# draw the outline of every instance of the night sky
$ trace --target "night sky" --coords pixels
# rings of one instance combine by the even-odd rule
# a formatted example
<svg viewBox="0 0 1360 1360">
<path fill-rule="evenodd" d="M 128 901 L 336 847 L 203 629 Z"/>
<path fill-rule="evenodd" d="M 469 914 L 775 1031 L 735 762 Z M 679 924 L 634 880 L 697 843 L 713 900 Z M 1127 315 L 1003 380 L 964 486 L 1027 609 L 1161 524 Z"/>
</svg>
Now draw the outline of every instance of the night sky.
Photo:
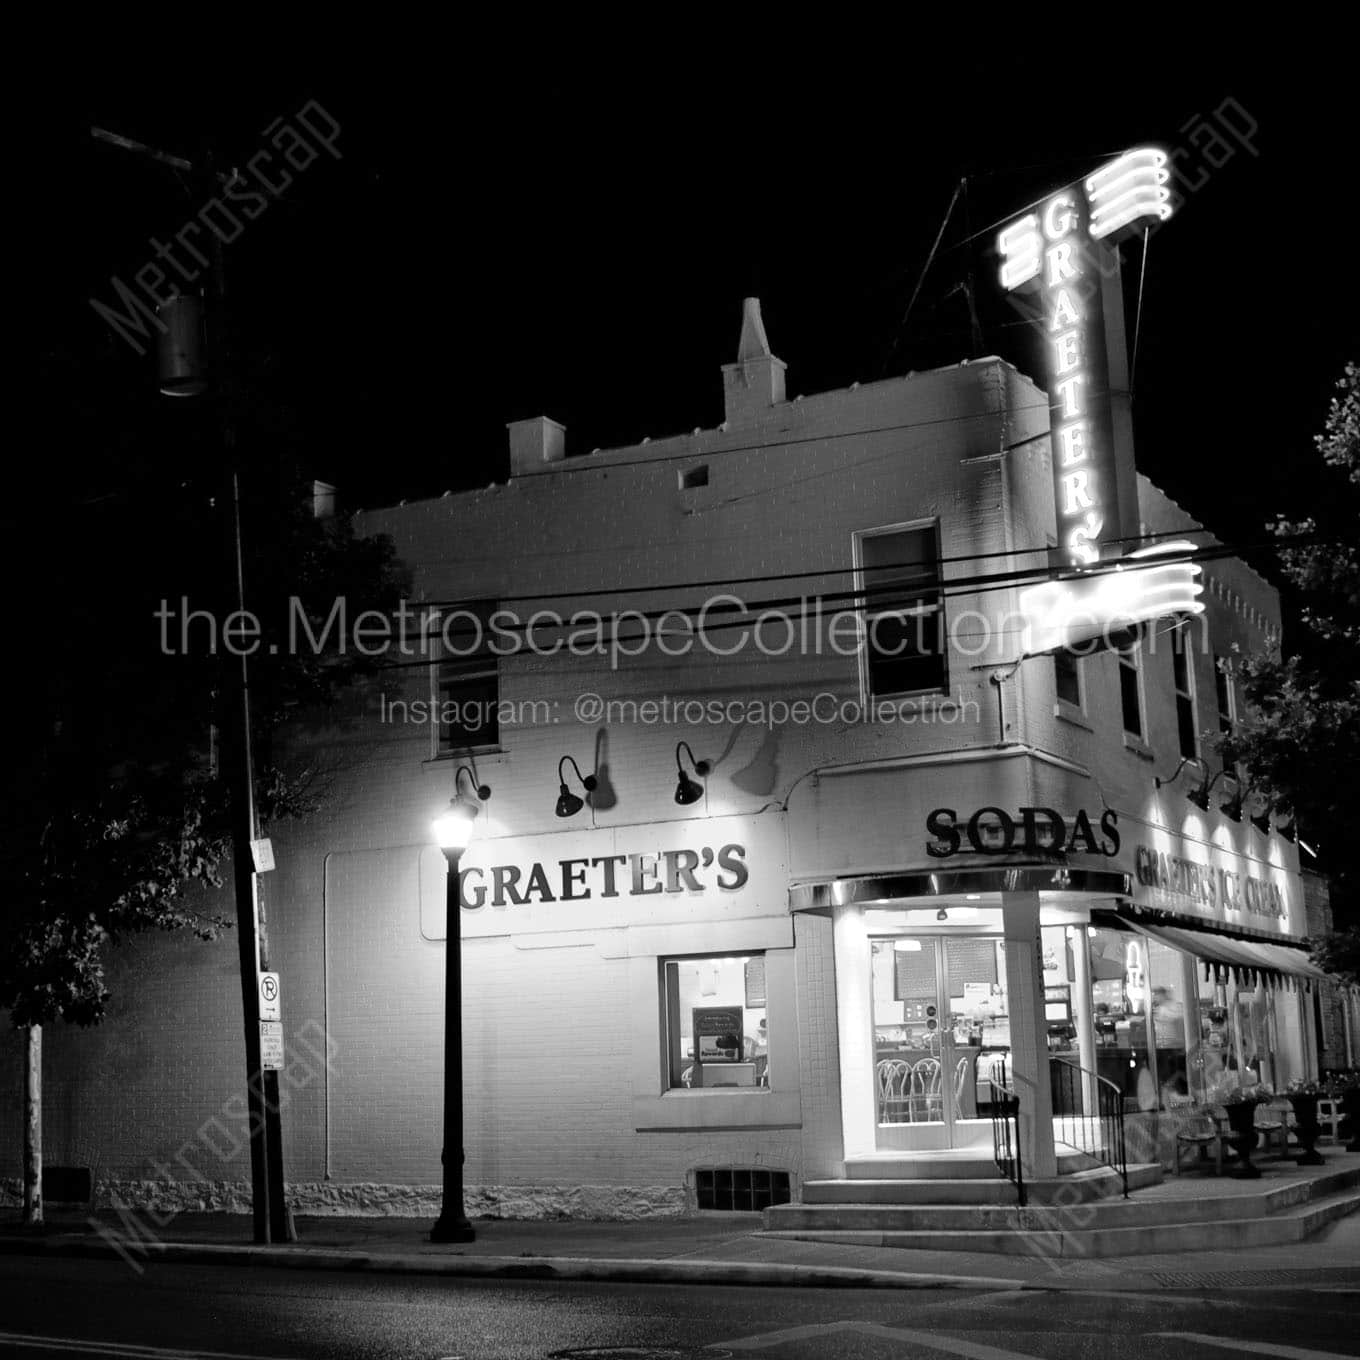
<svg viewBox="0 0 1360 1360">
<path fill-rule="evenodd" d="M 716 425 L 723 418 L 719 366 L 734 359 L 743 295 L 757 294 L 792 396 L 997 352 L 1039 377 L 1038 338 L 997 294 L 990 226 L 1133 143 L 1183 147 L 1185 174 L 1203 185 L 1150 241 L 1134 397 L 1139 468 L 1226 537 L 1247 543 L 1271 514 L 1313 511 L 1328 486 L 1311 444 L 1345 360 L 1357 352 L 1356 263 L 1339 175 L 1356 171 L 1344 41 L 1335 34 L 1306 54 L 1188 55 L 1168 39 L 1057 89 L 1039 55 L 981 56 L 919 40 L 900 61 L 854 67 L 812 46 L 799 63 L 708 58 L 466 58 L 445 71 L 432 52 L 214 77 L 190 63 L 163 63 L 136 81 L 123 69 L 50 87 L 38 125 L 30 279 L 41 280 L 36 387 L 50 450 L 17 475 L 28 494 L 84 507 L 208 473 L 178 411 L 156 395 L 152 371 L 89 307 L 91 296 L 113 302 L 112 275 L 128 281 L 198 205 L 174 173 L 89 139 L 92 122 L 189 156 L 207 142 L 229 163 L 266 146 L 264 126 L 316 99 L 341 125 L 338 160 L 323 155 L 226 252 L 249 394 L 302 467 L 339 485 L 347 508 L 371 507 L 505 478 L 505 421 L 544 412 L 567 424 L 569 453 Z M 901 318 L 960 176 L 970 180 L 905 329 Z M 1138 247 L 1124 248 L 1132 326 Z M 965 289 L 971 284 L 983 334 L 973 337 Z M 1224 139 L 1209 154 L 1205 126 Z"/>
</svg>

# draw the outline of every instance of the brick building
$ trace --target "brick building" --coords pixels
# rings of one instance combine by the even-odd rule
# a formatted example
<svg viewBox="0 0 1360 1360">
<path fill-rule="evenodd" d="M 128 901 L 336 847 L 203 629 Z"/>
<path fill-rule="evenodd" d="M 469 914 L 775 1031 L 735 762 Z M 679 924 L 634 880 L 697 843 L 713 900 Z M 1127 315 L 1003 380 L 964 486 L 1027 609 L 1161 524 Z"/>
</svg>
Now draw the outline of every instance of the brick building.
<svg viewBox="0 0 1360 1360">
<path fill-rule="evenodd" d="M 874 1166 L 991 1152 L 991 1112 L 1003 1080 L 1020 1084 L 1028 1172 L 1052 1175 L 1063 1151 L 1050 1061 L 1058 1056 L 1116 1088 L 1130 1113 L 1173 1108 L 1251 1072 L 1276 1086 L 1317 1069 L 1297 846 L 1217 768 L 1212 739 L 1235 713 L 1228 659 L 1279 639 L 1277 593 L 1236 558 L 1203 561 L 1204 615 L 1184 628 L 1162 619 L 1127 649 L 1022 657 L 1019 589 L 1049 575 L 1054 515 L 1046 392 L 996 357 L 792 400 L 751 299 L 716 427 L 567 458 L 565 430 L 545 417 L 510 425 L 511 478 L 503 485 L 357 515 L 358 532 L 391 534 L 435 623 L 351 704 L 293 735 L 293 758 L 317 764 L 331 790 L 322 814 L 274 834 L 278 868 L 262 880 L 287 1037 L 285 1163 L 296 1207 L 433 1213 L 440 1179 L 445 862 L 429 831 L 465 764 L 492 790 L 462 864 L 468 1213 L 624 1216 L 677 1212 L 750 1185 L 756 1200 Z M 94 1032 L 48 1032 L 46 1156 L 89 1164 L 123 1194 L 173 1205 L 248 1203 L 236 942 L 146 939 L 118 953 L 110 1018 Z M 1189 515 L 1141 477 L 1137 504 L 1144 542 L 1215 542 Z M 896 613 L 870 646 L 845 646 L 848 628 Z M 18 1113 L 6 1102 L 0 1140 L 17 1165 Z M 2 1081 L 18 1092 L 18 1046 L 6 1039 Z M 558 816 L 559 779 L 585 806 Z M 598 782 L 588 799 L 566 757 Z"/>
</svg>

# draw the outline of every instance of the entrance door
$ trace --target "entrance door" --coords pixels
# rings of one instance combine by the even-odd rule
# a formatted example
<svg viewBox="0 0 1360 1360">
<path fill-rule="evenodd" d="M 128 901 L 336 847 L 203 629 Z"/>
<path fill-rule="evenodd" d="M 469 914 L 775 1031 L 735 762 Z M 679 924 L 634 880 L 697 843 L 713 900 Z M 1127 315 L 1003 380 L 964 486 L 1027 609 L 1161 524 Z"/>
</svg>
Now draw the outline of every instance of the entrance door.
<svg viewBox="0 0 1360 1360">
<path fill-rule="evenodd" d="M 1003 946 L 999 936 L 954 934 L 902 936 L 872 940 L 873 1002 L 877 1144 L 882 1149 L 919 1149 L 965 1147 L 990 1142 L 994 1077 L 1009 1054 L 1009 1024 Z"/>
</svg>

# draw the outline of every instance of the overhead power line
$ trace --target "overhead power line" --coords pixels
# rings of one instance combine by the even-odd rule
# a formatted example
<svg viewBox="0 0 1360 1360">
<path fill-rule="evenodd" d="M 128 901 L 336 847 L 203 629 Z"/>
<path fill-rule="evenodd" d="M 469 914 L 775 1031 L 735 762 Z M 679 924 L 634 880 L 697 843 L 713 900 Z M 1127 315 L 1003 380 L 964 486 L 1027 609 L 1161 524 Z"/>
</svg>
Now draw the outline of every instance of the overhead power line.
<svg viewBox="0 0 1360 1360">
<path fill-rule="evenodd" d="M 1130 565 L 1127 559 L 1100 564 L 1080 572 L 1025 569 L 966 577 L 921 588 L 900 582 L 817 595 L 810 600 L 806 595 L 746 602 L 718 607 L 677 607 L 647 611 L 630 611 L 624 624 L 648 624 L 668 618 L 703 621 L 698 631 L 705 634 L 754 625 L 760 613 L 780 609 L 791 619 L 802 619 L 837 603 L 855 608 L 871 596 L 876 602 L 876 612 L 889 612 L 894 604 L 908 608 L 920 606 L 923 597 L 946 599 L 964 595 L 977 596 L 1050 580 L 1078 579 L 1111 574 Z M 1148 564 L 1197 563 L 1236 557 L 1241 549 L 1230 545 L 1214 544 L 1161 558 L 1148 559 Z M 547 631 L 594 631 L 577 618 L 497 628 L 505 636 L 527 639 L 540 627 Z M 441 658 L 427 655 L 415 660 L 385 663 L 379 669 L 390 670 L 426 666 L 445 660 L 468 660 L 468 655 Z M 651 632 L 622 633 L 616 630 L 599 636 L 598 643 L 619 644 L 646 640 Z M 419 635 L 423 638 L 474 636 L 472 626 Z M 740 617 L 709 621 L 712 616 L 733 615 Z M 489 647 L 476 655 L 497 656 Z M 517 649 L 499 655 L 518 655 Z"/>
</svg>

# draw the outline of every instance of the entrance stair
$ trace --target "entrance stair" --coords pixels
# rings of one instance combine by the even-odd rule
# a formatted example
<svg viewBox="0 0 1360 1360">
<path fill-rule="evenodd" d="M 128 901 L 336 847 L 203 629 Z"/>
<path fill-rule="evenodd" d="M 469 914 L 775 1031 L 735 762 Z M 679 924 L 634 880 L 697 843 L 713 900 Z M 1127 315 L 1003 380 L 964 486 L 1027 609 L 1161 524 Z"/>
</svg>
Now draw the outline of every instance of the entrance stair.
<svg viewBox="0 0 1360 1360">
<path fill-rule="evenodd" d="M 1129 1198 L 1123 1198 L 1120 1177 L 1105 1167 L 1089 1168 L 1089 1159 L 1060 1157 L 1059 1177 L 1026 1183 L 1029 1205 L 1018 1207 L 1016 1186 L 1001 1177 L 991 1159 L 954 1153 L 928 1159 L 876 1156 L 849 1160 L 843 1179 L 804 1182 L 802 1203 L 777 1206 L 764 1211 L 765 1232 L 777 1237 L 850 1245 L 1092 1258 L 1301 1241 L 1335 1219 L 1360 1209 L 1360 1156 L 1329 1158 L 1327 1168 L 1303 1169 L 1282 1163 L 1251 1182 L 1193 1174 L 1164 1180 L 1159 1164 L 1129 1167 Z M 1069 1170 L 1076 1161 L 1090 1169 Z"/>
</svg>

